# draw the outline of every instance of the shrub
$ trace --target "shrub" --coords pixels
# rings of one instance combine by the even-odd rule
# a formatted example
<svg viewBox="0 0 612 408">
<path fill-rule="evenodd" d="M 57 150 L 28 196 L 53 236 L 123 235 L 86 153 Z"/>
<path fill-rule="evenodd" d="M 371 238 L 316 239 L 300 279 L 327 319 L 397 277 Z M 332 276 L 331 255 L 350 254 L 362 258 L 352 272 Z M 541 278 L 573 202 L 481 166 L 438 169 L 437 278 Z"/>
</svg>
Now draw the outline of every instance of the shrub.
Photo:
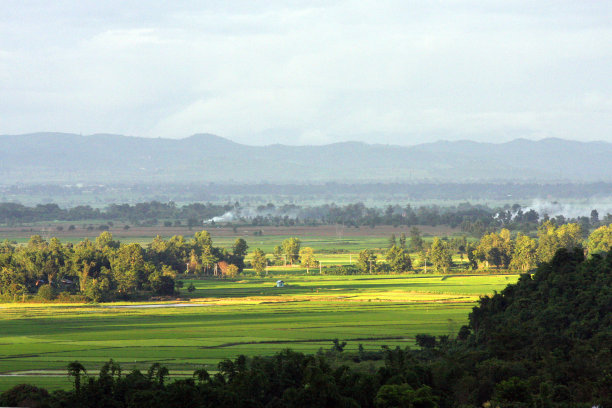
<svg viewBox="0 0 612 408">
<path fill-rule="evenodd" d="M 56 298 L 56 292 L 54 288 L 50 285 L 46 284 L 47 285 L 43 285 L 38 289 L 37 296 L 41 299 L 46 301 L 50 301 Z"/>
</svg>

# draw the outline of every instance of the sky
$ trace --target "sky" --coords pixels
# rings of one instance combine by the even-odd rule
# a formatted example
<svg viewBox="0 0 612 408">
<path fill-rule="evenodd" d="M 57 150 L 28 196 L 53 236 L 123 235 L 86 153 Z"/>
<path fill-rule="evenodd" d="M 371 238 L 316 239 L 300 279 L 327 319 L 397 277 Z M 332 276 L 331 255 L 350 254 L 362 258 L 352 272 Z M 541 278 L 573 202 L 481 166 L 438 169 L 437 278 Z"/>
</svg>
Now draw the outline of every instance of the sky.
<svg viewBox="0 0 612 408">
<path fill-rule="evenodd" d="M 612 1 L 496 1 L 407 1 L 202 1 L 58 0 L 54 1 L 2 0 L 0 4 L 0 135 L 52 131 L 86 134 L 111 133 L 147 137 L 182 138 L 197 133 L 211 133 L 250 145 L 285 144 L 322 144 L 351 140 L 373 143 L 409 145 L 440 140 L 469 139 L 479 141 L 503 142 L 518 138 L 539 139 L 548 137 L 612 141 Z"/>
</svg>

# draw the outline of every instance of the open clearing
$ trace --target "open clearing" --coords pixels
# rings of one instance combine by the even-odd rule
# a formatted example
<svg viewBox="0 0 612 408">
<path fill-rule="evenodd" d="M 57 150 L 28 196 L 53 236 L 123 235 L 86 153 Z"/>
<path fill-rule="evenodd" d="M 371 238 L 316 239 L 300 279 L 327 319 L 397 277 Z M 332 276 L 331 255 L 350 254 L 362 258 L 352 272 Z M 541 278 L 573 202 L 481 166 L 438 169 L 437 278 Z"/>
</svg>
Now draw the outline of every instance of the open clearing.
<svg viewBox="0 0 612 408">
<path fill-rule="evenodd" d="M 317 249 L 343 249 L 386 248 L 389 235 L 394 234 L 398 237 L 403 233 L 408 236 L 411 227 L 403 226 L 383 226 L 354 228 L 334 225 L 308 226 L 238 226 L 235 232 L 233 227 L 207 225 L 191 229 L 184 227 L 169 227 L 155 226 L 151 227 L 133 226 L 127 230 L 123 229 L 123 224 L 116 224 L 108 230 L 119 240 L 147 244 L 158 234 L 165 238 L 177 235 L 192 237 L 194 233 L 203 229 L 209 231 L 216 245 L 229 247 L 236 238 L 244 238 L 252 249 L 259 246 L 269 252 L 284 239 L 294 236 L 300 237 L 304 246 L 311 246 Z M 12 227 L 0 226 L 0 237 L 25 243 L 33 235 L 38 234 L 45 238 L 56 237 L 63 242 L 78 242 L 85 238 L 94 239 L 102 232 L 96 228 L 89 230 L 85 227 L 89 225 L 98 226 L 101 222 L 40 222 L 25 226 Z M 418 226 L 424 236 L 441 236 L 462 235 L 461 229 L 445 226 Z M 254 236 L 255 231 L 262 231 L 263 236 Z M 69 231 L 69 225 L 75 225 L 76 229 Z M 61 232 L 57 227 L 62 227 Z"/>
<path fill-rule="evenodd" d="M 467 315 L 480 296 L 503 288 L 517 279 L 516 275 L 439 276 L 431 275 L 347 276 L 291 276 L 285 279 L 288 287 L 274 288 L 275 278 L 259 279 L 251 278 L 235 281 L 201 280 L 186 280 L 185 284 L 193 283 L 196 288 L 189 301 L 123 303 L 97 305 L 65 304 L 0 304 L 0 390 L 25 382 L 56 389 L 71 386 L 64 370 L 69 362 L 79 360 L 91 374 L 110 358 L 120 362 L 124 371 L 134 368 L 145 369 L 155 361 L 167 366 L 174 376 L 189 376 L 194 369 L 204 366 L 211 371 L 221 359 L 245 355 L 270 354 L 287 347 L 304 352 L 315 352 L 320 348 L 330 348 L 334 337 L 348 342 L 348 349 L 356 349 L 360 343 L 368 350 L 378 349 L 382 345 L 413 345 L 416 333 L 453 334 L 467 321 Z M 169 307 L 116 308 L 107 306 L 152 305 Z M 177 303 L 198 304 L 207 307 L 176 307 Z"/>
</svg>

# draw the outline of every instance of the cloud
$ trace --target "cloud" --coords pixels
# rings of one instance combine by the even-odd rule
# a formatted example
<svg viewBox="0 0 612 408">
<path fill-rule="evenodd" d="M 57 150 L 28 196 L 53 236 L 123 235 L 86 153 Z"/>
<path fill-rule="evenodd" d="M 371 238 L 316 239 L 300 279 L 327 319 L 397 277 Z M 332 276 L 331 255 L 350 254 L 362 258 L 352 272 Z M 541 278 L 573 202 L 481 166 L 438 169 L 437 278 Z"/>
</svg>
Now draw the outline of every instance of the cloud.
<svg viewBox="0 0 612 408">
<path fill-rule="evenodd" d="M 476 1 L 427 2 L 371 1 L 305 2 L 182 2 L 179 6 L 153 0 L 145 10 L 139 2 L 40 2 L 0 4 L 0 36 L 0 84 L 2 116 L 0 134 L 45 130 L 125 133 L 145 136 L 182 137 L 205 131 L 252 144 L 285 143 L 323 143 L 351 139 L 407 144 L 425 140 L 467 138 L 503 141 L 509 138 L 553 136 L 612 141 L 612 80 L 608 74 L 612 59 L 612 7 L 604 2 L 558 2 L 548 5 L 536 2 Z"/>
</svg>

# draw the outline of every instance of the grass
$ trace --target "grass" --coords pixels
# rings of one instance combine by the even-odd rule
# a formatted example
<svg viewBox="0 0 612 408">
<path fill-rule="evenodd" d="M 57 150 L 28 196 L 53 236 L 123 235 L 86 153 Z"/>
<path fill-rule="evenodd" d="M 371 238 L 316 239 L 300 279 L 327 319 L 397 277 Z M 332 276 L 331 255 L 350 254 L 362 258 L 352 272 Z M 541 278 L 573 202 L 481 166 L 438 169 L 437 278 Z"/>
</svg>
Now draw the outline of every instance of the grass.
<svg viewBox="0 0 612 408">
<path fill-rule="evenodd" d="M 52 389 L 71 387 L 64 370 L 69 362 L 78 360 L 93 374 L 109 357 L 121 363 L 124 371 L 134 368 L 145 369 L 154 362 L 165 364 L 175 376 L 188 376 L 195 369 L 203 366 L 212 371 L 219 361 L 239 355 L 271 354 L 286 347 L 309 353 L 315 352 L 320 348 L 330 348 L 334 338 L 347 341 L 349 350 L 357 349 L 360 342 L 367 350 L 379 349 L 381 345 L 413 345 L 417 333 L 454 334 L 467 320 L 467 316 L 479 296 L 490 293 L 516 281 L 517 275 L 439 276 L 435 275 L 335 276 L 300 276 L 288 275 L 286 288 L 274 288 L 275 278 L 248 278 L 236 281 L 186 280 L 185 284 L 193 283 L 196 288 L 188 303 L 202 305 L 197 307 L 117 308 L 107 306 L 136 306 L 129 303 L 94 305 L 48 304 L 0 304 L 0 391 L 25 381 Z"/>
</svg>

